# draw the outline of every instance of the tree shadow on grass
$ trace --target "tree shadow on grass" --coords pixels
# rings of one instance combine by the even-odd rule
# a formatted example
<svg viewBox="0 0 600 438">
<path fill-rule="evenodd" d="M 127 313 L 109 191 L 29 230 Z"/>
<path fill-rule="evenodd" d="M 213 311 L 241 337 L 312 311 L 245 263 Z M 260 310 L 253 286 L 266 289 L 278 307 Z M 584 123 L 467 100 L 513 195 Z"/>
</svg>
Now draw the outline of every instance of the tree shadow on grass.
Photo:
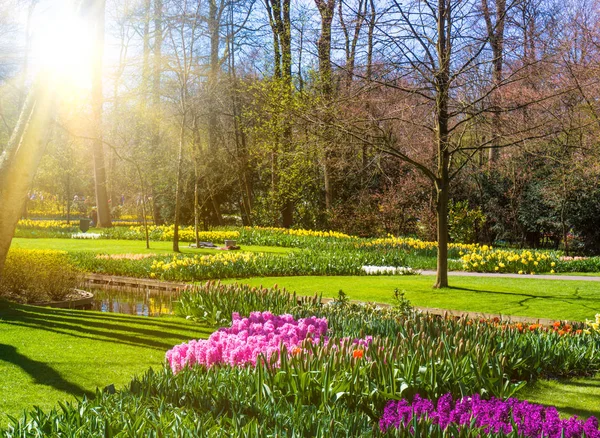
<svg viewBox="0 0 600 438">
<path fill-rule="evenodd" d="M 162 327 L 153 327 L 150 323 L 138 325 L 132 323 L 128 324 L 126 320 L 114 321 L 109 315 L 106 322 L 99 313 L 95 319 L 79 318 L 79 312 L 74 312 L 70 315 L 62 312 L 56 312 L 52 309 L 13 304 L 8 312 L 0 312 L 0 318 L 4 324 L 22 326 L 59 333 L 76 337 L 93 339 L 136 346 L 147 347 L 165 351 L 173 347 L 173 341 L 195 339 L 209 334 L 208 330 L 200 326 L 195 330 L 190 327 L 186 331 L 181 330 L 172 332 L 166 330 Z"/>
<path fill-rule="evenodd" d="M 35 383 L 51 387 L 78 397 L 85 395 L 93 395 L 93 393 L 84 389 L 78 385 L 69 381 L 64 378 L 55 370 L 44 362 L 37 361 L 19 353 L 13 345 L 0 344 L 0 361 L 11 363 L 19 367 L 33 378 Z"/>
<path fill-rule="evenodd" d="M 563 385 L 579 387 L 586 388 L 596 388 L 600 390 L 600 376 L 598 377 L 582 380 L 577 379 L 569 380 L 559 380 L 559 383 Z M 600 404 L 600 398 L 599 401 Z"/>
<path fill-rule="evenodd" d="M 521 297 L 522 299 L 506 304 L 515 305 L 524 308 L 528 308 L 529 302 L 539 299 L 566 303 L 572 305 L 576 304 L 577 305 L 595 312 L 597 299 L 592 297 L 588 298 L 581 296 L 577 288 L 572 295 L 559 296 L 555 295 L 529 294 L 521 292 L 500 291 L 502 292 L 452 286 L 451 289 L 461 291 L 465 291 L 474 293 L 478 295 L 505 297 Z M 587 301 L 591 304 L 586 304 Z"/>
<path fill-rule="evenodd" d="M 541 403 L 534 401 L 532 402 L 548 407 L 555 407 L 559 410 L 561 414 L 565 414 L 569 416 L 577 415 L 579 417 L 583 417 L 587 418 L 592 416 L 596 417 L 600 417 L 600 408 L 593 408 L 577 406 L 572 406 L 570 401 L 577 398 L 580 394 L 580 393 L 574 391 L 562 390 L 560 395 L 555 402 L 547 403 Z"/>
<path fill-rule="evenodd" d="M 195 328 L 188 321 L 179 323 L 172 320 L 163 320 L 163 317 L 159 316 L 154 316 L 150 317 L 146 316 L 137 316 L 122 314 L 112 314 L 108 312 L 103 312 L 86 310 L 54 309 L 43 308 L 53 314 L 71 316 L 83 319 L 101 319 L 104 321 L 113 321 L 123 323 L 128 323 L 145 324 L 162 329 L 162 328 L 176 330 L 194 330 Z M 199 325 L 197 329 L 202 329 L 203 327 Z"/>
<path fill-rule="evenodd" d="M 43 307 L 39 306 L 19 304 L 0 300 L 0 318 L 4 318 L 25 312 L 34 312 L 39 314 L 58 315 L 81 319 L 100 320 L 107 322 L 112 321 L 123 324 L 129 324 L 146 325 L 161 331 L 168 329 L 179 331 L 183 330 L 192 331 L 197 329 L 201 331 L 204 327 L 200 324 L 196 327 L 185 321 L 179 322 L 171 320 L 167 321 L 161 319 L 161 317 L 151 317 L 84 310 Z"/>
<path fill-rule="evenodd" d="M 151 348 L 160 351 L 166 351 L 173 347 L 173 343 L 160 343 L 156 342 L 151 345 L 147 343 L 140 341 L 139 338 L 132 337 L 128 340 L 121 337 L 117 340 L 113 335 L 111 338 L 109 334 L 100 335 L 87 333 L 81 331 L 77 332 L 71 327 L 64 326 L 60 329 L 56 325 L 50 326 L 46 326 L 41 324 L 37 324 L 13 321 L 9 322 L 4 321 L 5 324 L 20 327 L 28 328 L 36 330 L 42 330 L 60 335 L 68 336 L 77 338 L 84 339 L 111 344 L 115 344 L 124 345 L 132 347 L 136 347 Z"/>
</svg>

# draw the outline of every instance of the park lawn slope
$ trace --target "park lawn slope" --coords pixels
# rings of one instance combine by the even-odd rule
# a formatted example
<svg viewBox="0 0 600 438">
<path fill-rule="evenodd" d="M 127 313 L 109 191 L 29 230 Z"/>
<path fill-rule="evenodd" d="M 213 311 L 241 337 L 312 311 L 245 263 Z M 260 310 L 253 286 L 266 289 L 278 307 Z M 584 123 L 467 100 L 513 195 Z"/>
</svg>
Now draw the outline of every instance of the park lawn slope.
<svg viewBox="0 0 600 438">
<path fill-rule="evenodd" d="M 312 276 L 294 277 L 266 277 L 232 280 L 226 282 L 235 281 L 252 285 L 270 287 L 275 284 L 290 291 L 294 291 L 301 295 L 313 295 L 320 292 L 325 297 L 335 297 L 341 289 L 353 300 L 387 303 L 394 304 L 394 289 L 405 292 L 405 296 L 414 306 L 537 318 L 544 318 L 561 320 L 583 321 L 593 318 L 596 313 L 600 313 L 600 282 L 571 280 L 541 280 L 534 277 L 520 278 L 495 278 L 451 276 L 450 281 L 451 289 L 433 289 L 434 276 L 356 276 L 316 277 Z"/>
<path fill-rule="evenodd" d="M 118 388 L 130 382 L 133 376 L 146 372 L 150 367 L 159 368 L 163 365 L 166 351 L 175 345 L 191 339 L 208 337 L 212 330 L 178 317 L 151 318 L 96 312 L 44 308 L 0 302 L 0 428 L 8 421 L 6 415 L 20 417 L 23 411 L 31 409 L 35 405 L 46 410 L 55 406 L 58 401 L 69 400 L 88 394 L 93 394 L 97 387 L 101 389 L 111 384 Z"/>
</svg>

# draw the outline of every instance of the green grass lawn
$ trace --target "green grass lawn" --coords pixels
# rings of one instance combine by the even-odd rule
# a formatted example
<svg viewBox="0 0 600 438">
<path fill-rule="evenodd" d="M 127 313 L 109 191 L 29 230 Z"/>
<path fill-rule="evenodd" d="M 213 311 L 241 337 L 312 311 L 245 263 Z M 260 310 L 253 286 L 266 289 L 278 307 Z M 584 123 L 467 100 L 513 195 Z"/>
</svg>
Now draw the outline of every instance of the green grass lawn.
<svg viewBox="0 0 600 438">
<path fill-rule="evenodd" d="M 47 238 L 13 238 L 11 248 L 34 249 L 46 249 L 72 251 L 86 251 L 111 254 L 140 253 L 172 254 L 172 242 L 160 241 L 154 241 L 150 242 L 150 249 L 146 249 L 145 241 L 127 240 L 91 239 L 69 239 Z M 294 250 L 290 248 L 259 246 L 247 246 L 243 245 L 240 250 L 250 252 L 259 252 L 279 254 L 284 254 Z M 213 254 L 221 251 L 216 249 L 194 248 L 189 248 L 188 243 L 180 242 L 180 251 L 185 254 Z"/>
<path fill-rule="evenodd" d="M 595 416 L 600 419 L 600 374 L 595 377 L 582 379 L 542 380 L 525 388 L 519 392 L 519 398 L 526 399 L 536 403 L 551 406 L 556 406 L 562 416 L 568 416 L 577 415 L 583 417 Z"/>
<path fill-rule="evenodd" d="M 174 345 L 194 338 L 207 337 L 213 330 L 176 317 L 147 318 L 94 312 L 38 308 L 0 302 L 0 428 L 7 422 L 7 415 L 20 416 L 23 411 L 37 405 L 46 410 L 56 405 L 57 401 L 79 397 L 111 384 L 119 387 L 128 383 L 134 375 L 142 374 L 150 367 L 162 367 L 165 352 Z M 303 295 L 321 292 L 327 297 L 335 297 L 341 288 L 351 299 L 393 303 L 393 289 L 404 291 L 412 304 L 418 306 L 541 318 L 579 320 L 591 319 L 600 309 L 600 282 L 585 281 L 585 275 L 580 281 L 544 280 L 533 277 L 516 278 L 450 277 L 451 289 L 433 290 L 434 277 L 430 276 L 305 277 L 269 277 L 233 280 L 254 285 L 271 286 L 275 284 Z M 600 416 L 600 375 L 593 378 L 555 381 L 540 381 L 524 389 L 518 396 L 538 403 L 557 406 L 562 415 Z M 121 253 L 171 253 L 171 242 L 151 242 L 151 250 L 146 250 L 145 242 L 126 240 L 95 240 L 14 238 L 12 246 L 27 249 L 54 249 L 116 254 Z M 243 250 L 255 252 L 285 253 L 294 249 L 274 247 L 242 246 Z M 211 254 L 217 250 L 193 249 L 182 243 L 182 252 L 189 254 Z"/>
<path fill-rule="evenodd" d="M 268 277 L 232 280 L 226 282 L 238 281 L 256 286 L 261 285 L 269 287 L 275 284 L 303 295 L 312 295 L 316 292 L 322 292 L 324 297 L 335 297 L 341 288 L 352 300 L 393 303 L 393 292 L 395 288 L 406 292 L 405 296 L 416 306 L 538 318 L 563 319 L 582 321 L 593 318 L 595 314 L 600 312 L 600 282 L 563 280 L 543 280 L 532 278 L 449 277 L 451 288 L 439 290 L 432 288 L 434 276 L 374 276 L 318 277 L 303 276 L 305 277 Z"/>
<path fill-rule="evenodd" d="M 541 280 L 533 278 L 504 278 L 450 277 L 450 283 L 454 288 L 443 290 L 431 289 L 435 279 L 431 276 L 381 277 L 271 277 L 236 280 L 253 285 L 271 286 L 276 284 L 289 290 L 308 295 L 318 291 L 329 297 L 334 297 L 341 288 L 351 299 L 392 303 L 394 287 L 406 291 L 406 297 L 415 305 L 420 306 L 524 316 L 576 320 L 592 319 L 595 313 L 600 312 L 600 282 Z M 517 397 L 548 406 L 556 406 L 562 417 L 576 415 L 583 417 L 595 416 L 600 418 L 600 375 L 591 378 L 558 380 L 542 380 L 528 386 L 518 393 Z"/>
<path fill-rule="evenodd" d="M 177 317 L 150 318 L 95 312 L 42 308 L 0 302 L 0 428 L 7 423 L 7 415 L 20 417 L 23 411 L 36 405 L 46 410 L 56 405 L 58 400 L 69 400 L 87 394 L 93 394 L 95 390 L 113 384 L 118 388 L 128 383 L 134 375 L 140 375 L 151 367 L 158 368 L 162 366 L 166 351 L 175 345 L 188 340 L 208 336 L 213 330 Z"/>
</svg>

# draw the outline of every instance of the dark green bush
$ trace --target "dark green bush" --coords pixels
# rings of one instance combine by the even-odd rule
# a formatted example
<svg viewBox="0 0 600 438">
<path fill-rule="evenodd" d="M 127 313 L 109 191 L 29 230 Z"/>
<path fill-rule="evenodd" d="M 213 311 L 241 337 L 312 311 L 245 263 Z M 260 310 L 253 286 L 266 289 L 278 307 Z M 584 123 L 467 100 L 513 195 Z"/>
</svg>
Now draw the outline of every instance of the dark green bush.
<svg viewBox="0 0 600 438">
<path fill-rule="evenodd" d="M 44 250 L 31 250 L 13 249 L 9 251 L 4 269 L 0 278 L 0 296 L 12 300 L 25 303 L 32 303 L 57 300 L 62 300 L 80 284 L 82 279 L 80 271 L 71 264 L 68 254 L 62 251 Z"/>
</svg>

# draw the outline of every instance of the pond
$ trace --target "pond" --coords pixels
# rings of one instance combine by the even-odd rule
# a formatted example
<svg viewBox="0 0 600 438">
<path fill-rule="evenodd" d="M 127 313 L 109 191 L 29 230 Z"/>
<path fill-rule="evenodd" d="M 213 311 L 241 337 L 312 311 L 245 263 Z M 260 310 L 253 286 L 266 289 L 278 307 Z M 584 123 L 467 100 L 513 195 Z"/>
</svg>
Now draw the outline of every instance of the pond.
<svg viewBox="0 0 600 438">
<path fill-rule="evenodd" d="M 87 290 L 91 291 L 94 295 L 94 299 L 90 310 L 123 314 L 145 316 L 158 316 L 164 314 L 172 314 L 175 303 L 179 296 L 178 292 L 172 291 L 158 290 L 142 288 L 109 288 L 105 287 L 88 287 Z"/>
</svg>

